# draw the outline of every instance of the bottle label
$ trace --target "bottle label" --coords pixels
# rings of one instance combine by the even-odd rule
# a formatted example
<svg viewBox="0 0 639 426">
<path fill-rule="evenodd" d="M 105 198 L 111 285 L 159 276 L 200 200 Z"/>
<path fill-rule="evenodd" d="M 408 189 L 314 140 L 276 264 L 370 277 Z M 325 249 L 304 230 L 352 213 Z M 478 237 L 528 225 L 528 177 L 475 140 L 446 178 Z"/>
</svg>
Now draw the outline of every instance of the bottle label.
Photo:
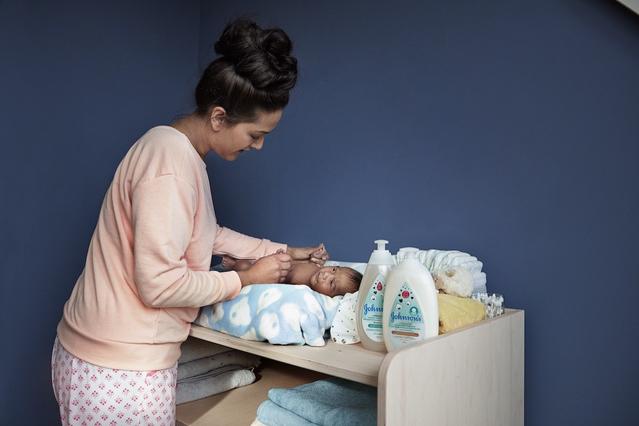
<svg viewBox="0 0 639 426">
<path fill-rule="evenodd" d="M 367 337 L 376 342 L 383 342 L 383 302 L 385 283 L 385 279 L 382 274 L 378 274 L 370 288 L 361 310 L 362 326 Z"/>
<path fill-rule="evenodd" d="M 394 297 L 394 302 L 389 316 L 388 325 L 391 336 L 391 342 L 394 347 L 405 345 L 420 340 L 424 339 L 425 331 L 424 317 L 419 304 L 410 285 L 405 281 L 400 287 L 397 293 L 392 295 L 390 294 L 386 297 Z"/>
</svg>

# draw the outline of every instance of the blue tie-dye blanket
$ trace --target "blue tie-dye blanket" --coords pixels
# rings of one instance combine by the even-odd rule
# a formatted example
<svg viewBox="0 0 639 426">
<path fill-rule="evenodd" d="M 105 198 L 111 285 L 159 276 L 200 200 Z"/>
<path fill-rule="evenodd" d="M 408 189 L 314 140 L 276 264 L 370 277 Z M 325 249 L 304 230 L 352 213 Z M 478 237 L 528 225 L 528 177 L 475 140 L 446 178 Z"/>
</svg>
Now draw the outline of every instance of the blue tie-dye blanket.
<svg viewBox="0 0 639 426">
<path fill-rule="evenodd" d="M 314 291 L 305 285 L 275 284 L 255 284 L 244 287 L 234 299 L 202 308 L 194 323 L 209 328 L 248 340 L 267 341 L 273 344 L 307 344 L 313 346 L 325 346 L 324 333 L 329 328 L 336 313 L 342 296 L 330 297 Z"/>
</svg>

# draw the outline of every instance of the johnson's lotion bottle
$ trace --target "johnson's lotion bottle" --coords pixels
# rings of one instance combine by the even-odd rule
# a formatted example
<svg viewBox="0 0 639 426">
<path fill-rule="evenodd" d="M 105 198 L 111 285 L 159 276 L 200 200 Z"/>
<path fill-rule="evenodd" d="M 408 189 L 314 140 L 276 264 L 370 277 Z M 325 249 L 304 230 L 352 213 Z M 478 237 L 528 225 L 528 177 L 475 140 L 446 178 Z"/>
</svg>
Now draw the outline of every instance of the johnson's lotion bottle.
<svg viewBox="0 0 639 426">
<path fill-rule="evenodd" d="M 362 279 L 359 290 L 357 308 L 357 319 L 356 321 L 358 333 L 362 346 L 368 349 L 382 352 L 386 350 L 383 335 L 383 321 L 382 312 L 384 304 L 384 294 L 387 276 L 394 264 L 394 260 L 391 254 L 385 246 L 389 242 L 385 240 L 376 240 L 377 249 L 372 252 Z"/>
<path fill-rule="evenodd" d="M 439 319 L 437 293 L 431 274 L 417 258 L 418 249 L 404 249 L 403 251 L 406 255 L 403 261 L 391 271 L 388 277 L 384 299 L 383 318 L 383 332 L 385 346 L 389 352 L 400 348 L 406 345 L 438 335 L 439 325 Z"/>
</svg>

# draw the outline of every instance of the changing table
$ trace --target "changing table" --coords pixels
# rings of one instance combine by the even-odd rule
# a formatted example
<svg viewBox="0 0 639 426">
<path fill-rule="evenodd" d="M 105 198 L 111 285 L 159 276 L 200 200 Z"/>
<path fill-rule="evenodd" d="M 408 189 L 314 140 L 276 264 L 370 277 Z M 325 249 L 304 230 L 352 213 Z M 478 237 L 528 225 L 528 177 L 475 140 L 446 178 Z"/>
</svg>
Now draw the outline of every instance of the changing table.
<svg viewBox="0 0 639 426">
<path fill-rule="evenodd" d="M 186 426 L 205 425 L 249 425 L 255 419 L 257 406 L 267 398 L 267 390 L 273 387 L 292 387 L 328 376 L 335 376 L 378 387 L 377 407 L 378 425 L 397 426 L 431 425 L 436 426 L 515 426 L 524 424 L 524 310 L 506 309 L 504 315 L 473 324 L 390 353 L 380 353 L 364 349 L 360 344 L 342 345 L 330 341 L 323 347 L 273 345 L 266 342 L 248 341 L 196 325 L 192 325 L 191 336 L 235 349 L 258 355 L 266 359 L 259 371 L 260 379 L 253 384 L 200 400 L 177 405 L 177 424 Z"/>
</svg>

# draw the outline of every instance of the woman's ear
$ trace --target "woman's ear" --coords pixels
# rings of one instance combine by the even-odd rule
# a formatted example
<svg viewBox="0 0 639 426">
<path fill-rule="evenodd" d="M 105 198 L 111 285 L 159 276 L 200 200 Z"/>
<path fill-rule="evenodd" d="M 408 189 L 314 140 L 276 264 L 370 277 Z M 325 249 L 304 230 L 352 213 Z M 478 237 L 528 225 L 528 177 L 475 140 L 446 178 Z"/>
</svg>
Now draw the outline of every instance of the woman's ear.
<svg viewBox="0 0 639 426">
<path fill-rule="evenodd" d="M 222 130 L 226 121 L 226 112 L 223 107 L 216 106 L 211 110 L 210 117 L 210 122 L 213 130 L 218 131 Z"/>
</svg>

